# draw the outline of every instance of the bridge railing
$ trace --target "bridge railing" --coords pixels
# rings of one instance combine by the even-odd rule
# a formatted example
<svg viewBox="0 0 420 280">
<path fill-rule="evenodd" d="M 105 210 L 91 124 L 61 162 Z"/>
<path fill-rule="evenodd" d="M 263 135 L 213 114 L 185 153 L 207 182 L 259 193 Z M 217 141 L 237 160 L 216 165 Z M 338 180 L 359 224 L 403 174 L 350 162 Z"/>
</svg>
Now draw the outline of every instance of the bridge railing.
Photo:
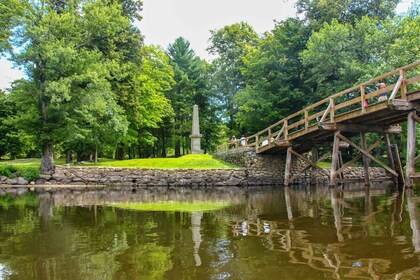
<svg viewBox="0 0 420 280">
<path fill-rule="evenodd" d="M 262 148 L 269 148 L 278 145 L 279 141 L 287 141 L 296 138 L 309 132 L 318 129 L 318 124 L 324 122 L 335 122 L 335 117 L 354 111 L 362 111 L 362 113 L 366 113 L 372 105 L 378 103 L 377 98 L 381 94 L 391 92 L 387 100 L 400 99 L 405 100 L 409 91 L 419 88 L 420 74 L 420 61 L 415 62 L 402 67 L 330 96 L 315 103 L 281 120 L 251 136 L 224 144 L 217 147 L 217 152 L 244 147 L 255 147 L 257 151 Z M 384 88 L 377 89 L 375 85 L 379 82 L 386 82 L 387 86 Z"/>
</svg>

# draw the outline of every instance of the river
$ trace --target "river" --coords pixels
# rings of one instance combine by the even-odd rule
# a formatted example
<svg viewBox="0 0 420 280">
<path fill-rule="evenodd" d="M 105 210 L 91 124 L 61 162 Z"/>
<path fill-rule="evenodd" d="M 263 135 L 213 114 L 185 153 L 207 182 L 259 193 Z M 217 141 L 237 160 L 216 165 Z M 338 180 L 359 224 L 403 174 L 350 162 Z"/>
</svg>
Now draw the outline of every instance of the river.
<svg viewBox="0 0 420 280">
<path fill-rule="evenodd" d="M 333 188 L 301 186 L 289 187 L 215 188 L 150 188 L 56 189 L 33 192 L 19 188 L 2 188 L 0 192 L 0 279 L 232 279 L 420 279 L 420 189 L 400 189 L 390 184 L 374 184 L 369 187 L 355 184 Z"/>
</svg>

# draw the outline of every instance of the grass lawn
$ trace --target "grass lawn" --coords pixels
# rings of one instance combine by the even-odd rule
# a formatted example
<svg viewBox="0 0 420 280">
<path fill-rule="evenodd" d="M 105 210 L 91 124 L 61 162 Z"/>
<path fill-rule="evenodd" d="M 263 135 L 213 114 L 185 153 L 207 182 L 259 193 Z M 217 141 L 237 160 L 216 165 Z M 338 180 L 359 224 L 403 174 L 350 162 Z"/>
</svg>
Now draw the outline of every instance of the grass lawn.
<svg viewBox="0 0 420 280">
<path fill-rule="evenodd" d="M 85 166 L 121 167 L 134 168 L 142 168 L 165 169 L 175 168 L 196 169 L 205 169 L 228 168 L 233 168 L 238 167 L 230 164 L 214 158 L 210 155 L 205 154 L 195 155 L 191 154 L 176 158 L 152 158 L 142 159 L 120 160 L 106 160 L 102 162 L 101 160 L 96 164 L 89 164 Z"/>
<path fill-rule="evenodd" d="M 228 168 L 235 168 L 236 166 L 230 164 L 214 158 L 210 155 L 204 154 L 199 155 L 187 155 L 177 158 L 152 158 L 142 159 L 122 160 L 100 159 L 97 164 L 92 163 L 76 164 L 75 167 L 93 167 L 97 166 L 110 167 L 145 168 L 162 169 L 178 168 L 193 169 L 205 169 Z M 32 158 L 28 159 L 6 160 L 0 160 L 0 166 L 12 166 L 18 170 L 29 169 L 39 169 L 40 165 L 40 159 Z M 65 159 L 54 160 L 57 165 L 65 164 Z"/>
</svg>

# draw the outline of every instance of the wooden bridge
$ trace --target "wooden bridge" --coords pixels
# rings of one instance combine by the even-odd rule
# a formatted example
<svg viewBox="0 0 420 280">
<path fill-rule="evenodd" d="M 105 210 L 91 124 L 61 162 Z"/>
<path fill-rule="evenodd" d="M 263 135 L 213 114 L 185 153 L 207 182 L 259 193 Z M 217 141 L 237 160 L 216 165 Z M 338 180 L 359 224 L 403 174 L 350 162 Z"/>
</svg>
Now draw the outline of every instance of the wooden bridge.
<svg viewBox="0 0 420 280">
<path fill-rule="evenodd" d="M 369 176 L 368 169 L 372 160 L 385 169 L 390 174 L 396 178 L 400 178 L 407 186 L 412 186 L 414 179 L 420 178 L 420 174 L 415 174 L 415 163 L 419 158 L 416 154 L 416 122 L 420 122 L 420 61 L 400 68 L 335 94 L 303 109 L 277 122 L 263 130 L 249 137 L 230 142 L 218 147 L 218 152 L 247 147 L 254 147 L 257 153 L 271 154 L 286 153 L 285 185 L 289 185 L 298 175 L 291 177 L 290 170 L 292 155 L 307 163 L 302 172 L 310 168 L 314 169 L 319 168 L 315 163 L 332 157 L 332 166 L 329 173 L 332 186 L 344 180 L 340 176 L 342 171 L 362 158 L 365 170 L 365 183 L 369 184 Z M 405 175 L 402 174 L 402 169 L 398 148 L 391 144 L 390 134 L 399 134 L 402 130 L 399 124 L 407 120 L 407 153 Z M 339 148 L 351 146 L 361 153 L 347 163 L 342 162 Z M 386 145 L 388 164 L 384 163 L 370 153 L 384 141 Z M 370 147 L 367 146 L 365 134 L 367 132 L 380 134 L 380 139 Z M 330 146 L 331 150 L 319 158 L 318 147 Z M 349 139 L 355 136 L 359 136 L 360 141 L 359 145 Z M 387 82 L 387 86 L 379 89 L 375 86 L 381 82 Z M 310 151 L 312 156 L 311 161 L 301 154 Z M 387 100 L 378 101 L 379 95 L 387 94 Z"/>
</svg>

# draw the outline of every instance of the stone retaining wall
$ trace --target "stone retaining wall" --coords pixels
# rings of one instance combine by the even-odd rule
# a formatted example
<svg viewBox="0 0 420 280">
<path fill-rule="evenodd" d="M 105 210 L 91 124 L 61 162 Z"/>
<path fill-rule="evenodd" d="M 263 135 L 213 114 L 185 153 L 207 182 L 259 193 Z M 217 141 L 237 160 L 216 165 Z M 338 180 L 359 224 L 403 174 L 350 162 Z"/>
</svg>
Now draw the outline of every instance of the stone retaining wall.
<svg viewBox="0 0 420 280">
<path fill-rule="evenodd" d="M 63 185 L 113 185 L 146 186 L 249 186 L 282 185 L 284 181 L 284 174 L 285 164 L 284 155 L 264 155 L 256 154 L 253 149 L 245 148 L 215 155 L 215 157 L 240 166 L 240 168 L 222 169 L 151 169 L 84 167 L 57 167 L 53 175 L 41 175 L 37 182 L 31 182 L 32 184 Z M 329 183 L 329 169 L 315 171 L 315 177 L 317 185 L 325 185 Z M 364 178 L 364 168 L 349 168 L 344 173 L 344 178 Z M 390 179 L 382 168 L 370 168 L 370 178 L 377 180 L 386 180 Z M 25 180 L 19 178 L 9 179 L 5 177 L 0 177 L 0 185 L 24 185 L 29 183 Z M 312 175 L 310 169 L 301 174 L 293 183 L 298 184 L 310 184 Z M 303 161 L 294 158 L 292 162 L 291 171 L 292 176 L 299 173 L 306 165 Z"/>
<path fill-rule="evenodd" d="M 256 154 L 253 148 L 241 148 L 239 149 L 215 154 L 214 156 L 227 162 L 240 166 L 249 170 L 258 170 L 263 173 L 269 175 L 270 178 L 275 178 L 277 184 L 284 184 L 285 162 L 285 155 L 278 154 L 272 155 Z M 294 157 L 292 157 L 291 171 L 291 176 L 299 174 L 298 178 L 292 183 L 299 184 L 311 184 L 312 170 L 309 169 L 301 173 L 299 172 L 308 165 L 301 160 Z M 353 179 L 357 178 L 359 179 L 364 177 L 364 169 L 361 167 L 354 167 L 348 168 L 343 172 L 343 178 Z M 372 180 L 388 180 L 392 179 L 388 176 L 383 168 L 370 167 L 369 170 L 369 175 Z M 329 183 L 329 169 L 324 169 L 324 172 L 316 168 L 315 173 L 316 184 L 324 185 Z"/>
</svg>

